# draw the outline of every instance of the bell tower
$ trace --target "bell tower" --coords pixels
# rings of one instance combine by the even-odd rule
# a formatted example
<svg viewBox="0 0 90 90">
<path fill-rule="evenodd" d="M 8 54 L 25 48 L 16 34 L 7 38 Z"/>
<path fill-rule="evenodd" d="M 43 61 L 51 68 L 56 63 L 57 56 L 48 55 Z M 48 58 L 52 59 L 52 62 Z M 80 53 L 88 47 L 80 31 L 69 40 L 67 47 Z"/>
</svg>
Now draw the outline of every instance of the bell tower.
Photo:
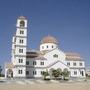
<svg viewBox="0 0 90 90">
<path fill-rule="evenodd" d="M 19 76 L 24 77 L 25 77 L 26 71 L 26 58 L 27 44 L 27 19 L 24 17 L 22 16 L 17 19 L 16 28 L 16 33 L 13 38 L 12 41 L 12 63 L 18 68 L 15 68 L 14 72 L 15 71 L 14 75 L 18 77 L 21 77 Z"/>
</svg>

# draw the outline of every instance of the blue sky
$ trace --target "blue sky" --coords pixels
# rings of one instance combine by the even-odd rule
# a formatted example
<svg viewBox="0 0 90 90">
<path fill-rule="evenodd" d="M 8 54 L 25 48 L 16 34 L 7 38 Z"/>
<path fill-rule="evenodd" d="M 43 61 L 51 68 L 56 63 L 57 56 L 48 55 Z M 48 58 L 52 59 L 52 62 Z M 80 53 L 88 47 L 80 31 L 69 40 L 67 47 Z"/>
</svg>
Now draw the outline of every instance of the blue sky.
<svg viewBox="0 0 90 90">
<path fill-rule="evenodd" d="M 16 26 L 16 21 L 18 17 L 23 15 L 24 16 L 28 19 L 28 48 L 33 49 L 38 49 L 40 44 L 40 41 L 44 36 L 51 35 L 55 37 L 56 37 L 59 42 L 59 48 L 65 52 L 76 52 L 82 54 L 80 55 L 84 58 L 87 68 L 90 64 L 90 0 L 0 0 L 0 65 L 4 66 L 4 63 L 10 61 L 11 57 L 11 45 L 12 37 L 14 34 L 16 30 L 15 24 Z"/>
</svg>

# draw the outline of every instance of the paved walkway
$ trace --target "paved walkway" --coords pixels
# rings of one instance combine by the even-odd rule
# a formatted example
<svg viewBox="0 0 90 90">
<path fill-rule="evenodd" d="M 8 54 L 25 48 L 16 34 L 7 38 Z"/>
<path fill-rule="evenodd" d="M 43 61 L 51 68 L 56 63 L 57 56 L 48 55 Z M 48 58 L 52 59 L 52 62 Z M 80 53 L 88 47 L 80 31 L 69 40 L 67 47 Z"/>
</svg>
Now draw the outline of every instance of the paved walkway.
<svg viewBox="0 0 90 90">
<path fill-rule="evenodd" d="M 21 79 L 23 80 L 18 79 L 14 80 L 13 79 L 11 80 L 5 80 L 0 82 L 0 85 L 5 84 L 18 84 L 22 85 L 31 84 L 35 84 L 35 83 L 39 84 L 43 84 L 44 82 L 44 84 L 53 83 L 68 83 L 66 82 L 71 83 L 75 83 L 75 82 L 75 81 L 69 81 L 71 80 L 67 81 L 56 80 L 52 80 L 48 81 L 37 79 Z M 79 81 L 80 83 L 83 82 L 82 80 L 81 82 L 79 80 L 78 83 Z M 78 82 L 76 81 L 76 83 Z"/>
</svg>

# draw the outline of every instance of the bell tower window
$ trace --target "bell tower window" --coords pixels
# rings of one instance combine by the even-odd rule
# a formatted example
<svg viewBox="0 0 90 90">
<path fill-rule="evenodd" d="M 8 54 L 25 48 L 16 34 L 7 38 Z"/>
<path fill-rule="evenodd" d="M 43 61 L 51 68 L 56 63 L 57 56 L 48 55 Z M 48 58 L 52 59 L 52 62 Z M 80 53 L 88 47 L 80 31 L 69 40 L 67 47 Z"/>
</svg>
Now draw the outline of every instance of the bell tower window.
<svg viewBox="0 0 90 90">
<path fill-rule="evenodd" d="M 24 27 L 25 26 L 25 22 L 24 21 L 20 21 L 20 27 Z"/>
<path fill-rule="evenodd" d="M 25 34 L 23 33 L 25 32 L 20 30 L 20 34 Z"/>
<path fill-rule="evenodd" d="M 23 49 L 19 49 L 19 53 L 23 53 Z"/>
</svg>

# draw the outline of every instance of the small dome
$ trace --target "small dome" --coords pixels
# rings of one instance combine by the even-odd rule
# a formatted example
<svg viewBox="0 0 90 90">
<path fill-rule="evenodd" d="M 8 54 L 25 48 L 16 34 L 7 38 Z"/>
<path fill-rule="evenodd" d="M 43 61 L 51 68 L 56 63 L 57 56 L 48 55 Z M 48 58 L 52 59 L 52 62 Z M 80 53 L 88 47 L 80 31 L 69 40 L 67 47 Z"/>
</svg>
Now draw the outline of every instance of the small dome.
<svg viewBox="0 0 90 90">
<path fill-rule="evenodd" d="M 41 40 L 41 44 L 47 43 L 51 43 L 58 44 L 58 41 L 56 40 L 57 39 L 51 36 L 47 36 L 45 37 Z"/>
<path fill-rule="evenodd" d="M 22 16 L 21 16 L 17 19 L 26 19 L 26 17 Z"/>
</svg>

